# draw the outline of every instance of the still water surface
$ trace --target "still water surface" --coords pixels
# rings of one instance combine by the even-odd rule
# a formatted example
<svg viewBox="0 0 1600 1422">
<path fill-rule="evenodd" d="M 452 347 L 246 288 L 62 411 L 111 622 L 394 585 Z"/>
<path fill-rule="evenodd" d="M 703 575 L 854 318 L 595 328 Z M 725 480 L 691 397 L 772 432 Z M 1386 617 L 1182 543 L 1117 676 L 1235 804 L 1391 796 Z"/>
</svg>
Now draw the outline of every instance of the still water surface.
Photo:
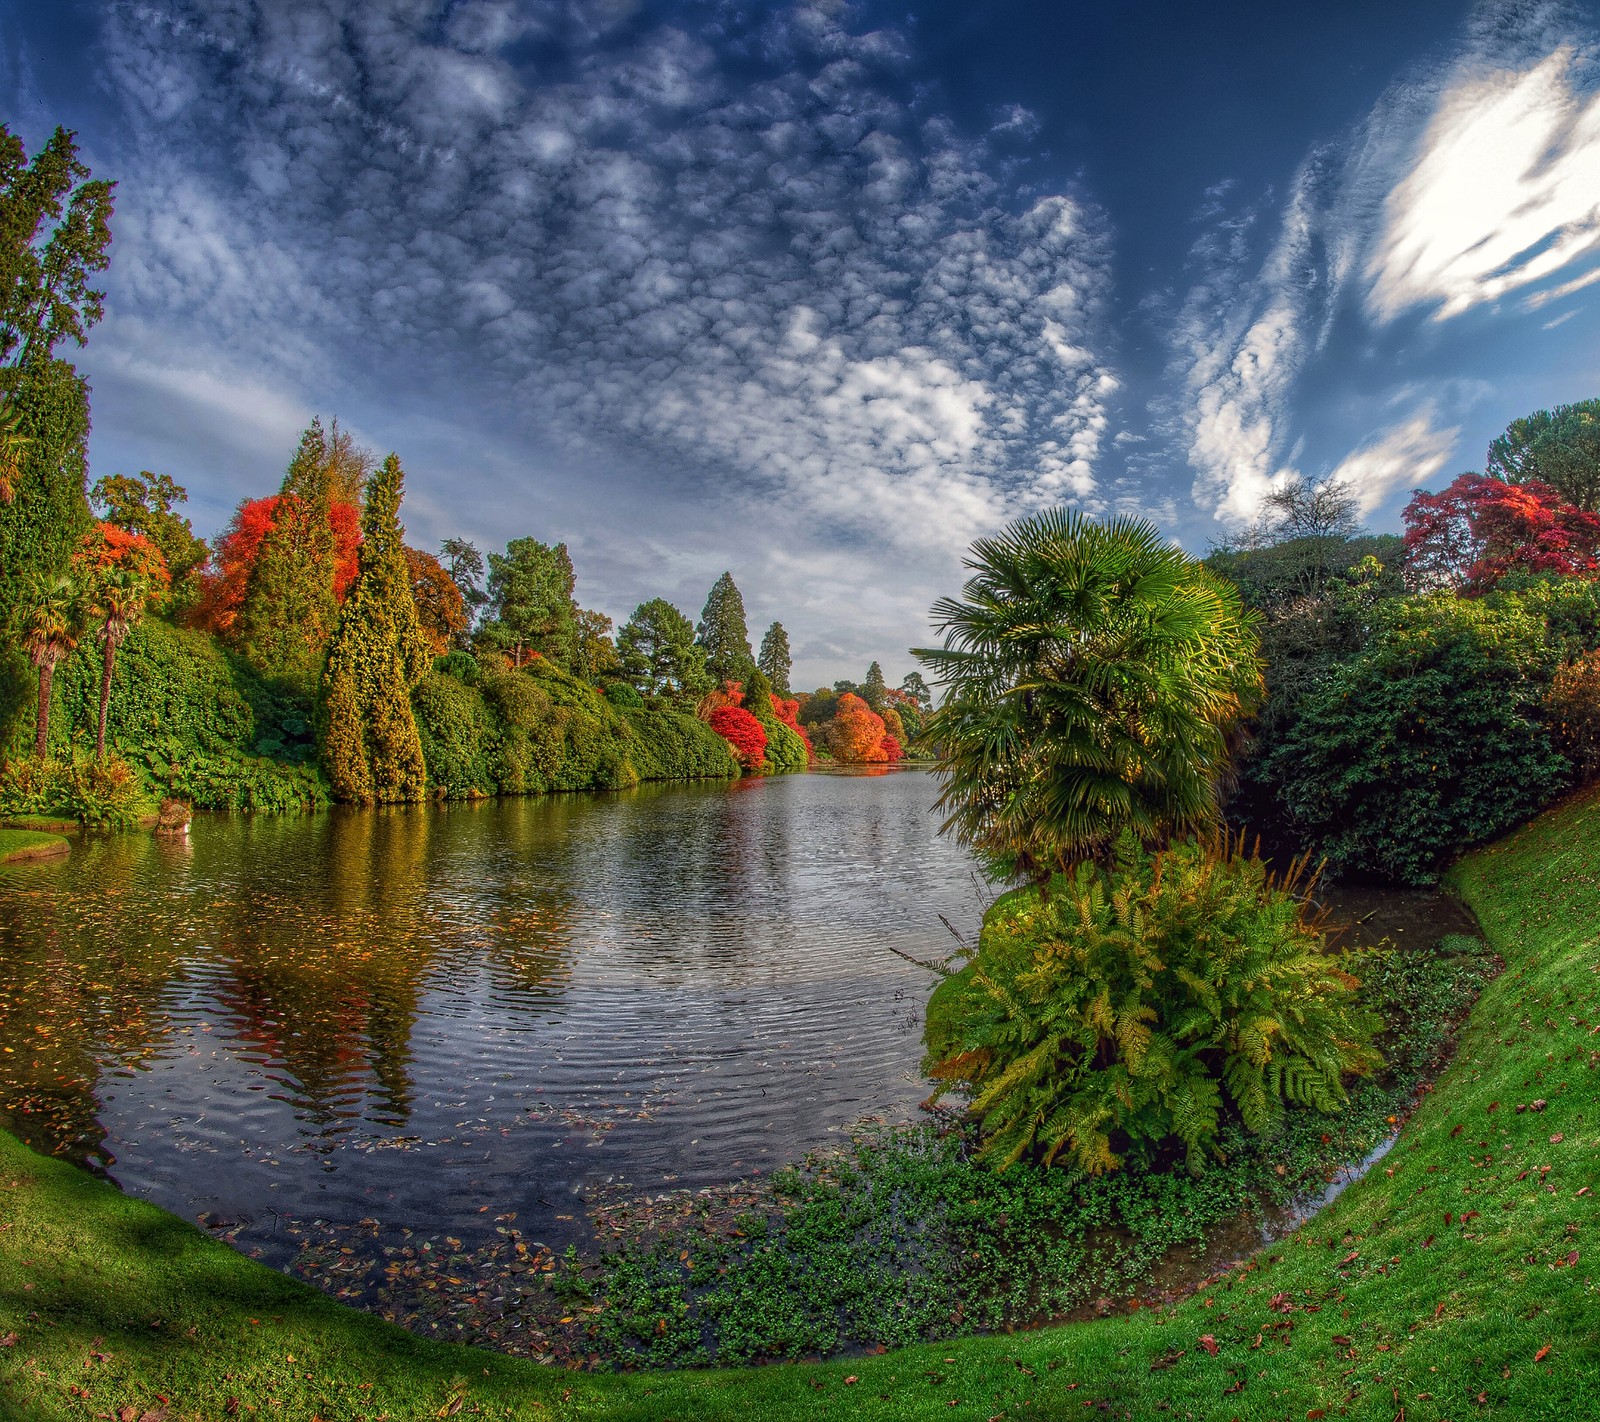
<svg viewBox="0 0 1600 1422">
<path fill-rule="evenodd" d="M 906 1119 L 927 1089 L 918 1076 L 920 1018 L 933 979 L 890 951 L 940 958 L 954 947 L 939 913 L 971 937 L 983 903 L 966 854 L 937 836 L 932 777 L 903 771 L 876 775 L 817 774 L 737 783 L 286 818 L 201 818 L 186 846 L 136 834 L 84 841 L 68 860 L 0 869 L 0 1120 L 33 1144 L 100 1169 L 124 1188 L 190 1218 L 239 1229 L 240 1246 L 286 1253 L 285 1219 L 350 1224 L 365 1218 L 475 1239 L 509 1210 L 535 1239 L 582 1238 L 585 1202 L 607 1186 L 647 1191 L 717 1183 L 792 1159 L 867 1114 Z"/>
</svg>

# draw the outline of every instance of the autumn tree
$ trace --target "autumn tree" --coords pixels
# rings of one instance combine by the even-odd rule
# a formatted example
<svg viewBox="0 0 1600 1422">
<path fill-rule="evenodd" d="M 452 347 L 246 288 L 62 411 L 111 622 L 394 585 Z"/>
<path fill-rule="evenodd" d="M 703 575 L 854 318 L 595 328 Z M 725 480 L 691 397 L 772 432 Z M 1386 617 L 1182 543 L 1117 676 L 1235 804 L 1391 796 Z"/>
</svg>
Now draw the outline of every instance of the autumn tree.
<svg viewBox="0 0 1600 1422">
<path fill-rule="evenodd" d="M 420 627 L 433 656 L 443 655 L 455 646 L 469 624 L 467 610 L 459 587 L 435 556 L 406 545 L 404 550 Z"/>
<path fill-rule="evenodd" d="M 871 710 L 865 701 L 853 693 L 847 692 L 839 697 L 829 733 L 829 746 L 836 760 L 847 763 L 880 763 L 889 759 L 889 752 L 884 743 L 887 732 L 883 719 Z M 894 756 L 898 760 L 898 746 Z"/>
<path fill-rule="evenodd" d="M 75 591 L 69 577 L 59 577 L 42 586 L 26 611 L 23 627 L 23 648 L 38 673 L 38 699 L 36 721 L 35 755 L 41 762 L 47 757 L 51 696 L 55 667 L 76 647 L 79 628 Z"/>
<path fill-rule="evenodd" d="M 649 696 L 674 695 L 696 701 L 714 686 L 708 673 L 704 649 L 695 641 L 694 626 L 685 615 L 665 599 L 656 598 L 639 605 L 618 633 L 617 643 L 622 673 L 639 691 Z"/>
<path fill-rule="evenodd" d="M 511 653 L 514 666 L 521 667 L 526 650 L 536 652 L 564 668 L 570 668 L 576 652 L 577 606 L 574 599 L 575 573 L 565 542 L 550 546 L 530 537 L 511 540 L 503 554 L 489 554 L 488 589 L 492 642 Z"/>
<path fill-rule="evenodd" d="M 760 772 L 766 755 L 767 735 L 759 721 L 750 711 L 739 705 L 723 705 L 711 710 L 707 718 L 709 726 L 731 746 L 742 768 L 748 772 Z"/>
<path fill-rule="evenodd" d="M 1600 513 L 1600 399 L 1593 399 L 1539 411 L 1515 420 L 1489 446 L 1485 469 L 1488 476 L 1513 484 L 1540 483 L 1554 490 L 1563 500 L 1580 510 Z"/>
<path fill-rule="evenodd" d="M 269 522 L 248 572 L 234 630 L 239 649 L 263 676 L 303 690 L 314 686 L 339 607 L 334 588 L 335 538 L 332 527 L 333 491 L 330 448 L 319 418 L 304 433 L 283 481 Z"/>
<path fill-rule="evenodd" d="M 425 790 L 426 768 L 409 694 L 429 670 L 428 642 L 420 626 L 399 516 L 404 476 L 398 458 L 391 453 L 368 482 L 362 517 L 362 539 L 356 579 L 338 615 L 321 682 L 319 738 L 323 768 L 337 797 L 359 804 L 420 800 Z"/>
<path fill-rule="evenodd" d="M 749 643 L 743 599 L 729 572 L 725 571 L 714 584 L 709 594 L 696 630 L 696 641 L 705 651 L 707 669 L 715 683 L 745 680 L 756 662 Z"/>
<path fill-rule="evenodd" d="M 107 719 L 116 652 L 140 620 L 151 601 L 162 593 L 171 580 L 157 546 L 143 535 L 132 534 L 107 522 L 99 522 L 83 537 L 73 562 L 73 581 L 78 589 L 85 620 L 95 627 L 95 636 L 102 646 L 103 660 L 96 742 L 96 757 L 104 759 Z"/>
<path fill-rule="evenodd" d="M 786 631 L 780 622 L 774 621 L 769 627 L 763 637 L 757 661 L 759 668 L 765 673 L 775 692 L 786 695 L 789 691 L 792 662 L 789 639 Z"/>
<path fill-rule="evenodd" d="M 217 539 L 208 567 L 201 572 L 198 604 L 190 616 L 196 624 L 237 648 L 240 641 L 239 615 L 264 542 L 274 526 L 280 496 L 274 495 L 241 503 L 225 531 Z M 356 506 L 336 501 L 331 507 L 329 520 L 334 542 L 332 579 L 335 602 L 342 602 L 356 576 L 360 538 L 360 511 Z"/>
<path fill-rule="evenodd" d="M 1514 485 L 1480 473 L 1464 473 L 1438 494 L 1418 490 L 1403 513 L 1406 578 L 1413 586 L 1424 589 L 1453 588 L 1469 593 L 1483 593 L 1512 572 L 1590 577 L 1600 570 L 1600 515 L 1576 508 L 1554 489 L 1533 478 Z"/>
<path fill-rule="evenodd" d="M 175 511 L 175 506 L 187 502 L 187 491 L 168 475 L 142 471 L 138 476 L 110 475 L 97 480 L 91 492 L 91 502 L 104 520 L 132 534 L 145 536 L 160 550 L 175 590 L 187 584 L 209 555 L 205 541 L 194 534 L 190 521 Z"/>
</svg>

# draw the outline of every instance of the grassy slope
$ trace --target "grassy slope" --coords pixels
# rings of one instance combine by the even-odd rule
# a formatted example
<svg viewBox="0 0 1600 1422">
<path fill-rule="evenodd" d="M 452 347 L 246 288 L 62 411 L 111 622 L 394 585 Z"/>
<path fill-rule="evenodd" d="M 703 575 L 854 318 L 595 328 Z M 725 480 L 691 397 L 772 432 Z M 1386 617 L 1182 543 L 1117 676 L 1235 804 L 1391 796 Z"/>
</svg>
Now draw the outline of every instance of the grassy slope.
<svg viewBox="0 0 1600 1422">
<path fill-rule="evenodd" d="M 0 1379 L 16 1416 L 56 1419 L 114 1415 L 127 1403 L 154 1410 L 170 1396 L 170 1419 L 232 1415 L 306 1419 L 433 1418 L 465 1387 L 463 1415 L 660 1419 L 1019 1418 L 1092 1415 L 1302 1419 L 1309 1417 L 1576 1419 L 1600 1415 L 1600 1037 L 1591 1035 L 1600 1019 L 1600 794 L 1587 795 L 1464 863 L 1455 878 L 1508 967 L 1477 1004 L 1454 1066 L 1412 1117 L 1387 1162 L 1302 1232 L 1183 1306 L 1170 1311 L 825 1365 L 616 1377 L 553 1372 L 499 1357 L 415 1340 L 255 1265 L 173 1218 L 0 1137 L 0 1345 Z"/>
<path fill-rule="evenodd" d="M 21 859 L 52 856 L 68 852 L 70 846 L 67 840 L 58 834 L 23 828 L 0 828 L 0 863 L 5 863 L 14 858 Z"/>
</svg>

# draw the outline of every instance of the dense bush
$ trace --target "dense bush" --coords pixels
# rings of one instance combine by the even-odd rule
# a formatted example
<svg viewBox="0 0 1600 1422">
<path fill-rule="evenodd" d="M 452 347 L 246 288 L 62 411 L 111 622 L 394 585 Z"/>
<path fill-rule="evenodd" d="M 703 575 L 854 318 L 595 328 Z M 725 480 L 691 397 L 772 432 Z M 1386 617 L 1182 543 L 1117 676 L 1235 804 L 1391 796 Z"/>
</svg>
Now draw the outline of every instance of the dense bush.
<svg viewBox="0 0 1600 1422">
<path fill-rule="evenodd" d="M 47 760 L 13 759 L 0 764 L 0 816 L 37 815 L 79 821 L 90 826 L 125 829 L 156 807 L 130 765 L 113 755 L 102 762 L 85 757 Z"/>
<path fill-rule="evenodd" d="M 1085 863 L 1051 881 L 1047 895 L 1033 886 L 1005 895 L 987 914 L 976 955 L 939 986 L 928 1006 L 926 1070 L 945 1086 L 966 1088 L 984 1139 L 983 1157 L 1004 1162 L 1064 1155 L 1090 1174 L 1118 1168 L 1130 1151 L 1145 1157 L 1174 1141 L 1197 1166 L 1228 1117 L 1259 1135 L 1279 1129 L 1287 1105 L 1332 1112 L 1346 1101 L 1345 1074 L 1369 1072 L 1378 1062 L 1368 1043 L 1381 1024 L 1357 1002 L 1358 981 L 1330 954 L 1294 883 L 1276 883 L 1259 857 L 1192 840 L 1152 856 L 1125 833 L 1110 871 Z"/>
<path fill-rule="evenodd" d="M 519 673 L 504 666 L 474 672 L 475 686 L 445 673 L 449 658 L 443 658 L 412 695 L 431 786 L 451 798 L 500 793 L 537 793 L 554 790 L 621 789 L 645 779 L 725 778 L 738 772 L 727 744 L 698 719 L 666 709 L 620 706 L 541 658 Z"/>
<path fill-rule="evenodd" d="M 619 681 L 609 684 L 604 691 L 604 696 L 612 705 L 626 709 L 642 708 L 645 704 L 644 699 L 636 689 L 628 683 Z"/>
<path fill-rule="evenodd" d="M 1410 883 L 1430 883 L 1452 853 L 1493 837 L 1528 818 L 1570 783 L 1570 768 L 1546 732 L 1541 704 L 1557 666 L 1591 631 L 1596 585 L 1572 583 L 1467 600 L 1445 593 L 1379 602 L 1373 609 L 1365 645 L 1307 689 L 1254 768 L 1291 835 L 1337 870 L 1368 872 Z"/>
<path fill-rule="evenodd" d="M 108 710 L 108 741 L 152 794 L 177 796 L 205 809 L 287 811 L 327 804 L 327 790 L 313 766 L 262 752 L 285 750 L 284 737 L 299 732 L 301 747 L 309 743 L 309 726 L 297 718 L 304 706 L 269 689 L 243 662 L 228 655 L 207 635 L 149 618 L 135 627 L 119 650 Z M 85 638 L 56 672 L 51 744 L 58 754 L 68 755 L 93 745 L 101 674 L 99 651 Z M 254 706 L 277 718 L 262 736 Z"/>
</svg>

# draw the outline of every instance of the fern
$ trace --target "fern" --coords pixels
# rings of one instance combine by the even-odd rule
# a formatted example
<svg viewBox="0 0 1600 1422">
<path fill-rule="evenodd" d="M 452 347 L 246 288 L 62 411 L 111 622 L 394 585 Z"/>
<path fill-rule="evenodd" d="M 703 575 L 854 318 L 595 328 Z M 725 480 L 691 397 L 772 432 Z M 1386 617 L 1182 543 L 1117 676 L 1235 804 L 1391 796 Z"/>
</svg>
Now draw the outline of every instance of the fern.
<svg viewBox="0 0 1600 1422">
<path fill-rule="evenodd" d="M 1276 881 L 1258 856 L 1226 841 L 1184 843 L 1152 856 L 1129 837 L 1117 845 L 1108 871 L 1087 863 L 1052 881 L 1047 894 L 1027 889 L 1007 896 L 989 913 L 974 959 L 939 985 L 929 1006 L 926 1068 L 942 1092 L 963 1088 L 983 1134 L 983 1155 L 1003 1167 L 1026 1156 L 1048 1162 L 1064 1158 L 1092 1175 L 1119 1168 L 1130 1151 L 1148 1152 L 1171 1144 L 1198 1168 L 1228 1114 L 1259 1135 L 1280 1130 L 1287 1108 L 1334 1113 L 1346 1103 L 1344 1076 L 1371 1071 L 1379 1061 L 1369 1042 L 1381 1023 L 1357 1002 L 1359 983 L 1345 960 L 1327 953 L 1301 864 Z"/>
</svg>

